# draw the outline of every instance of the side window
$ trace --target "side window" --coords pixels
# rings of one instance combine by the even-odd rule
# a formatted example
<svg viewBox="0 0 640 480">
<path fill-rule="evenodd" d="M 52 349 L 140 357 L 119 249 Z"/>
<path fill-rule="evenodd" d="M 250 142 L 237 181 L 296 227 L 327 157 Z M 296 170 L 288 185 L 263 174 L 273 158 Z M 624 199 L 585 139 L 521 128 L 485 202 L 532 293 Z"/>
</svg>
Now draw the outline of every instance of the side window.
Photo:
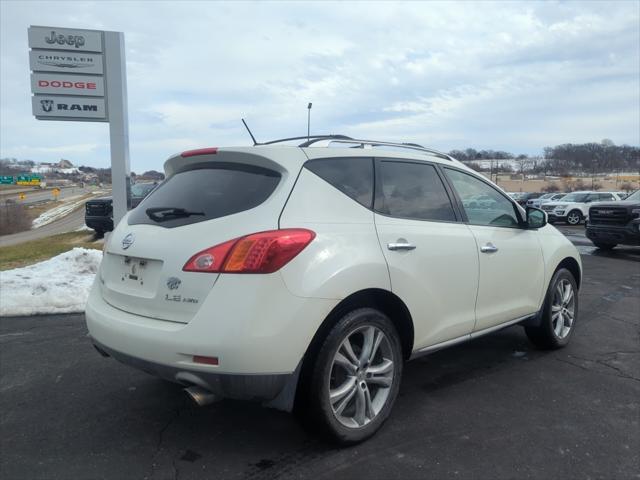
<svg viewBox="0 0 640 480">
<path fill-rule="evenodd" d="M 614 196 L 612 194 L 608 193 L 603 193 L 605 194 L 600 194 L 599 201 L 611 201 L 615 200 Z"/>
<path fill-rule="evenodd" d="M 587 201 L 590 202 L 595 202 L 599 200 L 600 196 L 599 194 L 589 194 L 587 197 Z"/>
<path fill-rule="evenodd" d="M 373 159 L 361 157 L 348 157 L 344 158 L 339 158 L 321 159 L 308 161 L 305 165 L 306 168 L 336 188 L 367 208 L 371 208 L 373 203 Z"/>
<path fill-rule="evenodd" d="M 443 184 L 435 168 L 431 165 L 405 162 L 380 161 L 380 184 L 381 191 L 376 194 L 376 211 L 391 216 L 421 220 L 456 221 L 455 215 L 451 202 Z"/>
<path fill-rule="evenodd" d="M 515 227 L 519 226 L 513 203 L 491 186 L 469 174 L 446 168 L 446 174 L 461 199 L 469 223 L 477 225 L 483 225 L 507 227 Z"/>
</svg>

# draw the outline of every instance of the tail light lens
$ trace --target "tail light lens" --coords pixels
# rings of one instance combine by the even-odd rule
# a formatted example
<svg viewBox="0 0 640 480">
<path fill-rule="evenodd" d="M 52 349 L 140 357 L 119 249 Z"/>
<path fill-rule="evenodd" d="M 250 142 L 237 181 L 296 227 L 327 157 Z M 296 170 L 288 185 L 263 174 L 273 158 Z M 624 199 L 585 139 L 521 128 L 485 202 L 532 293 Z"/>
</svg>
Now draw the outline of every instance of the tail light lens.
<svg viewBox="0 0 640 480">
<path fill-rule="evenodd" d="M 205 148 L 186 151 L 181 153 L 181 157 L 186 158 L 194 156 L 204 155 L 217 154 L 218 148 L 216 147 L 211 147 L 209 148 Z"/>
<path fill-rule="evenodd" d="M 301 229 L 284 229 L 257 233 L 235 239 L 204 250 L 193 255 L 183 267 L 183 271 L 214 273 L 272 273 L 280 269 L 301 252 L 315 237 L 315 233 L 311 230 Z"/>
</svg>

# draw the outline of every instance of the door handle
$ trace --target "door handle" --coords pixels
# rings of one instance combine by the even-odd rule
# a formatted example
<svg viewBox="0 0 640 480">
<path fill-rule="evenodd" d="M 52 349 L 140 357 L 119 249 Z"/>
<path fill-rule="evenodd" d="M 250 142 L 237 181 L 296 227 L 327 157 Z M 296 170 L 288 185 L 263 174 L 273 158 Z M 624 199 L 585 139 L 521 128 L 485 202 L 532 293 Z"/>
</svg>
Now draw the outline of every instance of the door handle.
<svg viewBox="0 0 640 480">
<path fill-rule="evenodd" d="M 492 242 L 488 242 L 483 246 L 481 248 L 481 252 L 484 253 L 494 253 L 498 251 L 498 249 Z"/>
<path fill-rule="evenodd" d="M 387 244 L 387 248 L 392 251 L 405 250 L 413 250 L 417 247 L 416 246 L 412 244 L 404 242 L 405 243 L 389 243 Z"/>
</svg>

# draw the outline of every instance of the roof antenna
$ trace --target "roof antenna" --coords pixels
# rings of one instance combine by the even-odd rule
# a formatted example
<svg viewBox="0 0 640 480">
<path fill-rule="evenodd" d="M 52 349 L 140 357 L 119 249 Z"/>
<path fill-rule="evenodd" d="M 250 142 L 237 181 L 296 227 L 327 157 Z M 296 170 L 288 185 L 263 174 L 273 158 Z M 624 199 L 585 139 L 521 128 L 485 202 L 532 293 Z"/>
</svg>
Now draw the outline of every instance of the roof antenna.
<svg viewBox="0 0 640 480">
<path fill-rule="evenodd" d="M 307 137 L 307 141 L 309 141 L 310 135 L 310 116 L 312 105 L 312 104 L 310 101 L 308 104 L 308 126 Z"/>
<path fill-rule="evenodd" d="M 254 146 L 258 144 L 258 143 L 255 138 L 248 126 L 243 117 L 241 120 L 252 139 Z"/>
</svg>

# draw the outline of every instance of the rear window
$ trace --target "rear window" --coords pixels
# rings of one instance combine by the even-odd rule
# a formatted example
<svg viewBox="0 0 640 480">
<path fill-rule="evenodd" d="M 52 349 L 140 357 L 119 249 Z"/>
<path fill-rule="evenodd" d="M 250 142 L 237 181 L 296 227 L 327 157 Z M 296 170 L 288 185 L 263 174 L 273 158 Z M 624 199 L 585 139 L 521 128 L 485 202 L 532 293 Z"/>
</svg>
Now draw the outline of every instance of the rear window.
<svg viewBox="0 0 640 480">
<path fill-rule="evenodd" d="M 218 163 L 214 166 L 189 170 L 178 173 L 168 179 L 152 192 L 141 205 L 132 211 L 127 222 L 131 225 L 140 224 L 151 224 L 171 228 L 222 217 L 254 208 L 262 203 L 273 193 L 281 178 L 279 173 L 259 167 L 237 164 Z"/>
<path fill-rule="evenodd" d="M 336 188 L 367 208 L 372 208 L 373 198 L 373 159 L 364 157 L 348 157 L 342 158 L 319 159 L 308 161 L 305 165 L 305 167 Z"/>
<path fill-rule="evenodd" d="M 456 221 L 456 217 L 450 200 L 441 179 L 432 165 L 425 164 L 383 161 L 380 164 L 380 177 L 381 191 L 376 196 L 376 210 L 380 213 L 396 217 L 420 220 L 445 221 Z"/>
</svg>

